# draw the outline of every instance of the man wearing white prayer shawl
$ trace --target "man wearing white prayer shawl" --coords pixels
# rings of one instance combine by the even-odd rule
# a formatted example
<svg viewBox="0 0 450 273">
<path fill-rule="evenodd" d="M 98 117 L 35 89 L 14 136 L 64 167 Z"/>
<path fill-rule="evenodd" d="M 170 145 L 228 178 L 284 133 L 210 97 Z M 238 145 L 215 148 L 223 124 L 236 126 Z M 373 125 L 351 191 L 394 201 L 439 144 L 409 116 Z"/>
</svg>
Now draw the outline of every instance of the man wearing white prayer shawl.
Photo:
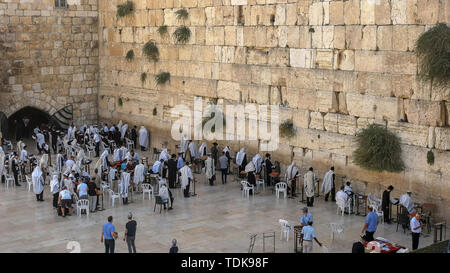
<svg viewBox="0 0 450 273">
<path fill-rule="evenodd" d="M 251 161 L 247 164 L 246 165 L 244 170 L 247 176 L 247 180 L 249 184 L 253 185 L 253 187 L 256 187 L 256 179 L 254 171 L 255 173 L 256 168 L 253 162 Z M 249 194 L 251 195 L 255 194 L 253 192 L 253 190 L 250 190 Z"/>
<path fill-rule="evenodd" d="M 0 180 L 2 180 L 2 177 L 5 173 L 6 175 L 5 163 L 4 165 L 5 161 L 5 154 L 2 148 L 0 147 L 1 151 L 0 149 Z"/>
<path fill-rule="evenodd" d="M 167 200 L 169 204 L 169 210 L 172 210 L 173 203 L 173 199 L 172 194 L 168 187 L 167 187 L 166 183 L 163 183 L 159 188 L 159 195 L 161 198 L 163 202 Z M 166 209 L 166 205 L 164 202 L 164 209 Z"/>
<path fill-rule="evenodd" d="M 255 172 L 256 174 L 260 174 L 262 169 L 262 159 L 260 155 L 261 154 L 257 154 L 253 157 L 252 162 L 254 163 L 255 167 Z"/>
<path fill-rule="evenodd" d="M 110 187 L 114 192 L 118 192 L 117 191 L 116 183 L 113 182 L 117 179 L 116 178 L 117 169 L 110 167 L 108 174 L 108 181 L 110 185 Z"/>
<path fill-rule="evenodd" d="M 100 157 L 100 158 L 102 162 L 102 172 L 106 171 L 107 170 L 109 166 L 108 155 L 108 151 L 106 150 L 104 150 Z"/>
<path fill-rule="evenodd" d="M 38 132 L 36 135 L 37 149 L 38 147 L 39 154 L 41 154 L 43 147 L 43 146 L 45 142 L 45 138 L 43 134 L 39 131 Z"/>
<path fill-rule="evenodd" d="M 152 169 L 152 173 L 154 174 L 158 174 L 161 178 L 162 176 L 162 172 L 164 161 L 163 159 L 157 161 L 153 164 Z"/>
<path fill-rule="evenodd" d="M 44 183 L 43 172 L 40 166 L 36 165 L 32 173 L 32 180 L 34 192 L 38 201 L 44 201 L 43 199 Z"/>
<path fill-rule="evenodd" d="M 76 134 L 76 128 L 74 125 L 71 133 L 71 139 L 74 139 L 76 143 L 75 132 Z"/>
<path fill-rule="evenodd" d="M 72 133 L 73 129 L 72 126 L 69 126 L 67 135 L 67 139 L 69 142 L 72 138 Z"/>
<path fill-rule="evenodd" d="M 331 198 L 334 203 L 335 201 L 335 178 L 334 167 L 331 167 L 329 171 L 325 174 L 322 185 L 321 190 L 325 195 L 325 201 L 327 201 L 331 191 Z"/>
<path fill-rule="evenodd" d="M 58 203 L 59 191 L 59 186 L 58 175 L 54 174 L 53 176 L 52 174 L 52 178 L 50 182 L 50 190 L 53 195 L 53 207 L 56 208 L 57 208 Z"/>
<path fill-rule="evenodd" d="M 113 160 L 116 162 L 122 161 L 121 154 L 121 150 L 118 148 L 116 148 L 113 153 Z"/>
<path fill-rule="evenodd" d="M 195 161 L 198 157 L 198 152 L 197 143 L 191 140 L 188 146 L 190 153 L 190 159 L 192 163 L 195 163 Z"/>
<path fill-rule="evenodd" d="M 230 153 L 229 146 L 225 146 L 223 150 L 223 153 L 224 151 L 226 157 L 228 158 L 227 173 L 228 174 L 230 173 L 230 169 L 231 157 Z"/>
<path fill-rule="evenodd" d="M 133 182 L 136 188 L 139 188 L 142 183 L 144 180 L 144 174 L 145 168 L 143 164 L 141 163 L 136 166 L 134 172 Z"/>
<path fill-rule="evenodd" d="M 286 172 L 286 180 L 291 191 L 291 197 L 295 197 L 297 195 L 295 194 L 296 188 L 296 180 L 299 175 L 300 177 L 299 171 L 297 167 L 295 162 L 294 161 L 287 167 Z"/>
<path fill-rule="evenodd" d="M 69 157 L 71 158 L 67 160 L 65 164 L 66 169 L 65 170 L 66 173 L 71 171 L 73 166 L 75 165 L 75 160 L 74 162 L 73 157 Z"/>
<path fill-rule="evenodd" d="M 181 140 L 180 147 L 180 151 L 178 152 L 182 153 L 182 157 L 184 161 L 186 154 L 186 153 L 188 146 L 188 142 L 184 136 L 183 135 Z"/>
<path fill-rule="evenodd" d="M 206 160 L 205 161 L 205 173 L 207 180 L 208 180 L 210 185 L 213 186 L 215 178 L 216 170 L 213 158 L 212 159 L 211 154 L 208 154 L 208 156 Z"/>
<path fill-rule="evenodd" d="M 246 152 L 245 148 L 242 148 L 236 155 L 236 163 L 239 167 L 239 176 L 242 177 L 241 173 L 245 168 L 246 164 L 247 166 L 247 161 Z"/>
<path fill-rule="evenodd" d="M 139 131 L 139 143 L 141 147 L 141 151 L 145 151 L 147 148 L 149 144 L 149 137 L 147 129 L 143 126 L 142 125 Z"/>
<path fill-rule="evenodd" d="M 312 207 L 314 202 L 315 184 L 314 186 L 315 180 L 316 180 L 315 175 L 313 172 L 313 168 L 311 166 L 308 171 L 304 176 L 304 188 L 305 194 L 307 197 L 307 205 L 308 207 Z"/>
<path fill-rule="evenodd" d="M 412 192 L 408 190 L 407 193 L 404 194 L 400 197 L 399 202 L 399 203 L 407 209 L 409 215 L 413 214 L 415 211 L 414 207 L 414 203 L 411 197 Z"/>
<path fill-rule="evenodd" d="M 164 162 L 167 162 L 169 158 L 169 154 L 167 148 L 166 148 L 162 150 L 159 157 L 159 160 L 163 159 Z"/>
<path fill-rule="evenodd" d="M 39 161 L 39 166 L 41 166 L 41 168 L 45 169 L 43 170 L 47 169 L 48 163 L 48 156 L 49 155 L 46 154 L 42 155 L 42 156 Z M 45 181 L 45 176 L 44 179 Z"/>
<path fill-rule="evenodd" d="M 200 147 L 199 149 L 199 153 L 198 153 L 200 158 L 201 158 L 207 155 L 207 143 L 205 142 L 203 142 Z"/>
<path fill-rule="evenodd" d="M 130 173 L 126 172 L 122 172 L 119 188 L 121 190 L 119 191 L 123 199 L 123 205 L 128 204 L 128 191 L 130 179 Z"/>
<path fill-rule="evenodd" d="M 122 120 L 121 119 L 117 125 L 117 128 L 119 128 L 119 131 L 121 129 L 123 124 Z"/>
<path fill-rule="evenodd" d="M 192 172 L 189 166 L 189 162 L 186 162 L 186 165 L 179 170 L 179 171 L 181 175 L 181 188 L 183 189 L 184 193 L 184 197 L 188 198 L 189 196 L 190 198 L 189 191 L 191 181 L 193 181 L 193 177 Z"/>
<path fill-rule="evenodd" d="M 128 128 L 128 124 L 124 124 L 121 128 L 121 139 L 124 139 L 125 136 Z"/>
</svg>

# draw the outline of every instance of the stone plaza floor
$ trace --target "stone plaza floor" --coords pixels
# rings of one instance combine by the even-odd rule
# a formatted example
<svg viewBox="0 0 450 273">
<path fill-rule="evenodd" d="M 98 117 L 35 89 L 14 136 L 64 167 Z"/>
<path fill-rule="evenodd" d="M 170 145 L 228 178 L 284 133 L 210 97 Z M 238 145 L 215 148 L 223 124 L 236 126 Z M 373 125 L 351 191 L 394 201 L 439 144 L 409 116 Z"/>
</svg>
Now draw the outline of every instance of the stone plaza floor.
<svg viewBox="0 0 450 273">
<path fill-rule="evenodd" d="M 6 188 L 5 184 L 0 184 L 0 252 L 31 252 L 48 253 L 69 252 L 68 243 L 74 241 L 79 243 L 81 252 L 104 252 L 104 247 L 100 240 L 101 228 L 110 214 L 114 217 L 114 222 L 120 238 L 116 241 L 116 252 L 128 252 L 127 244 L 122 240 L 128 213 L 132 212 L 138 224 L 136 239 L 137 252 L 168 253 L 173 238 L 177 239 L 180 252 L 248 253 L 250 234 L 257 234 L 253 253 L 263 253 L 262 233 L 267 232 L 275 232 L 275 253 L 286 253 L 295 251 L 292 231 L 289 240 L 280 240 L 280 230 L 279 219 L 288 220 L 291 225 L 298 225 L 301 214 L 301 208 L 305 206 L 298 198 L 277 199 L 274 193 L 269 189 L 247 199 L 241 197 L 240 185 L 229 175 L 227 184 L 221 185 L 220 172 L 216 172 L 218 179 L 213 187 L 206 183 L 203 175 L 197 174 L 196 196 L 184 199 L 180 189 L 173 189 L 174 201 L 174 209 L 170 211 L 164 209 L 160 215 L 158 206 L 153 213 L 154 200 L 142 200 L 142 194 L 134 194 L 132 203 L 128 205 L 116 204 L 112 209 L 110 199 L 105 195 L 104 204 L 105 210 L 96 212 L 89 215 L 76 216 L 76 211 L 69 217 L 59 217 L 51 205 L 52 197 L 49 191 L 49 185 L 45 186 L 44 202 L 37 202 L 33 192 L 28 192 L 26 183 L 22 183 L 22 187 Z M 364 217 L 355 215 L 337 215 L 335 202 L 325 202 L 322 196 L 315 199 L 314 207 L 309 209 L 313 216 L 317 238 L 327 247 L 329 252 L 338 252 L 349 253 L 354 242 L 358 240 L 364 221 Z M 404 233 L 401 227 L 396 233 L 396 224 L 379 224 L 374 237 L 382 237 L 411 249 L 411 232 Z M 333 222 L 343 224 L 345 230 L 342 238 L 331 240 L 331 230 L 329 224 Z M 432 244 L 433 237 L 425 234 L 420 240 L 420 248 Z M 266 252 L 272 252 L 274 240 L 269 238 L 266 242 Z M 313 252 L 323 252 L 315 242 Z M 57 157 L 52 154 L 52 162 Z"/>
</svg>

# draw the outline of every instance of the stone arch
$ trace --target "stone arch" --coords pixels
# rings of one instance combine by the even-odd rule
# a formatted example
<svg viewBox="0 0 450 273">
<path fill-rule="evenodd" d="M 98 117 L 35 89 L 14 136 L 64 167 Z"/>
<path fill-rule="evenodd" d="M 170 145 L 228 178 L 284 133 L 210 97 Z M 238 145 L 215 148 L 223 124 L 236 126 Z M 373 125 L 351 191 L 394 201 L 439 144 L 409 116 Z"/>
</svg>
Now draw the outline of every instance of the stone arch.
<svg viewBox="0 0 450 273">
<path fill-rule="evenodd" d="M 58 103 L 50 96 L 44 93 L 40 93 L 38 98 L 37 96 L 32 97 L 24 96 L 25 95 L 12 96 L 9 104 L 5 106 L 3 111 L 7 118 L 8 118 L 13 114 L 23 108 L 27 107 L 27 106 L 36 108 L 43 111 L 47 113 L 51 116 L 60 109 L 65 106 Z"/>
</svg>

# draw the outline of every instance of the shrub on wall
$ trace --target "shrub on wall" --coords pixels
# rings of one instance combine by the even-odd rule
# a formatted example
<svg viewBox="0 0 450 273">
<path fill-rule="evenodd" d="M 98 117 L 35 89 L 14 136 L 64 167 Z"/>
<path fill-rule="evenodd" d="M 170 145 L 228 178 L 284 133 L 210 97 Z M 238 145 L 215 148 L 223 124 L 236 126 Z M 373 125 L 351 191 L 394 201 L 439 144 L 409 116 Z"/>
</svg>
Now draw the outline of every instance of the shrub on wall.
<svg viewBox="0 0 450 273">
<path fill-rule="evenodd" d="M 419 63 L 419 74 L 423 79 L 432 80 L 433 84 L 440 85 L 445 85 L 449 82 L 450 76 L 450 27 L 444 24 L 438 24 L 422 34 L 416 41 L 415 50 Z"/>
<path fill-rule="evenodd" d="M 126 55 L 126 60 L 130 62 L 134 59 L 134 52 L 133 50 L 129 50 Z"/>
<path fill-rule="evenodd" d="M 158 27 L 157 32 L 158 30 L 158 33 L 162 36 L 166 34 L 167 34 L 168 30 L 167 26 L 163 25 L 163 26 Z"/>
<path fill-rule="evenodd" d="M 186 20 L 188 18 L 189 14 L 187 10 L 185 9 L 181 9 L 175 12 L 175 13 L 177 17 L 178 20 Z"/>
<path fill-rule="evenodd" d="M 140 79 L 142 84 L 144 84 L 147 78 L 147 74 L 144 72 L 142 73 L 141 74 Z"/>
<path fill-rule="evenodd" d="M 164 84 L 168 81 L 170 81 L 170 73 L 168 72 L 162 72 L 160 73 L 156 75 L 155 74 L 155 79 L 158 85 Z"/>
<path fill-rule="evenodd" d="M 358 147 L 353 154 L 354 158 L 353 162 L 363 168 L 380 172 L 384 171 L 397 172 L 404 170 L 404 164 L 401 155 L 402 152 L 399 138 L 385 127 L 377 124 L 372 124 L 357 134 Z"/>
<path fill-rule="evenodd" d="M 144 45 L 143 50 L 143 54 L 148 57 L 149 60 L 158 61 L 159 57 L 159 52 L 158 47 L 157 47 L 155 42 L 153 41 L 149 41 Z"/>
<path fill-rule="evenodd" d="M 191 32 L 189 28 L 185 26 L 181 26 L 177 28 L 173 34 L 174 37 L 177 43 L 181 43 L 184 44 L 188 42 L 190 38 L 191 34 Z"/>
<path fill-rule="evenodd" d="M 119 5 L 117 5 L 117 17 L 121 18 L 129 15 L 133 12 L 134 12 L 135 8 L 134 7 L 134 3 L 131 1 L 127 1 L 123 4 Z"/>
<path fill-rule="evenodd" d="M 427 153 L 427 162 L 429 165 L 433 165 L 434 163 L 435 158 L 434 156 L 434 152 L 433 154 L 432 150 L 429 150 Z"/>
<path fill-rule="evenodd" d="M 296 134 L 296 130 L 293 124 L 292 120 L 287 120 L 285 121 L 279 125 L 279 131 L 281 136 L 284 137 L 290 138 L 294 136 Z"/>
</svg>

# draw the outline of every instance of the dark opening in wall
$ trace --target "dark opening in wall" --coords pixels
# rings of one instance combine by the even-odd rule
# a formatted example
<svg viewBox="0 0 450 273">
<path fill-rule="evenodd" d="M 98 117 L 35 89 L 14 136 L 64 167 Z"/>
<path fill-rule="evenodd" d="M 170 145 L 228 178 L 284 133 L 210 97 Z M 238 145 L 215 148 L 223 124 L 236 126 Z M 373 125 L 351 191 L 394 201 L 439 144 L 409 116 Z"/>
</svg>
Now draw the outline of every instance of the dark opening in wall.
<svg viewBox="0 0 450 273">
<path fill-rule="evenodd" d="M 67 8 L 67 4 L 66 0 L 55 0 L 55 8 Z"/>
<path fill-rule="evenodd" d="M 237 23 L 241 25 L 244 25 L 245 23 L 245 19 L 243 13 L 243 6 L 241 5 L 239 6 L 238 7 L 238 14 L 237 19 L 238 17 L 238 21 Z"/>
</svg>

